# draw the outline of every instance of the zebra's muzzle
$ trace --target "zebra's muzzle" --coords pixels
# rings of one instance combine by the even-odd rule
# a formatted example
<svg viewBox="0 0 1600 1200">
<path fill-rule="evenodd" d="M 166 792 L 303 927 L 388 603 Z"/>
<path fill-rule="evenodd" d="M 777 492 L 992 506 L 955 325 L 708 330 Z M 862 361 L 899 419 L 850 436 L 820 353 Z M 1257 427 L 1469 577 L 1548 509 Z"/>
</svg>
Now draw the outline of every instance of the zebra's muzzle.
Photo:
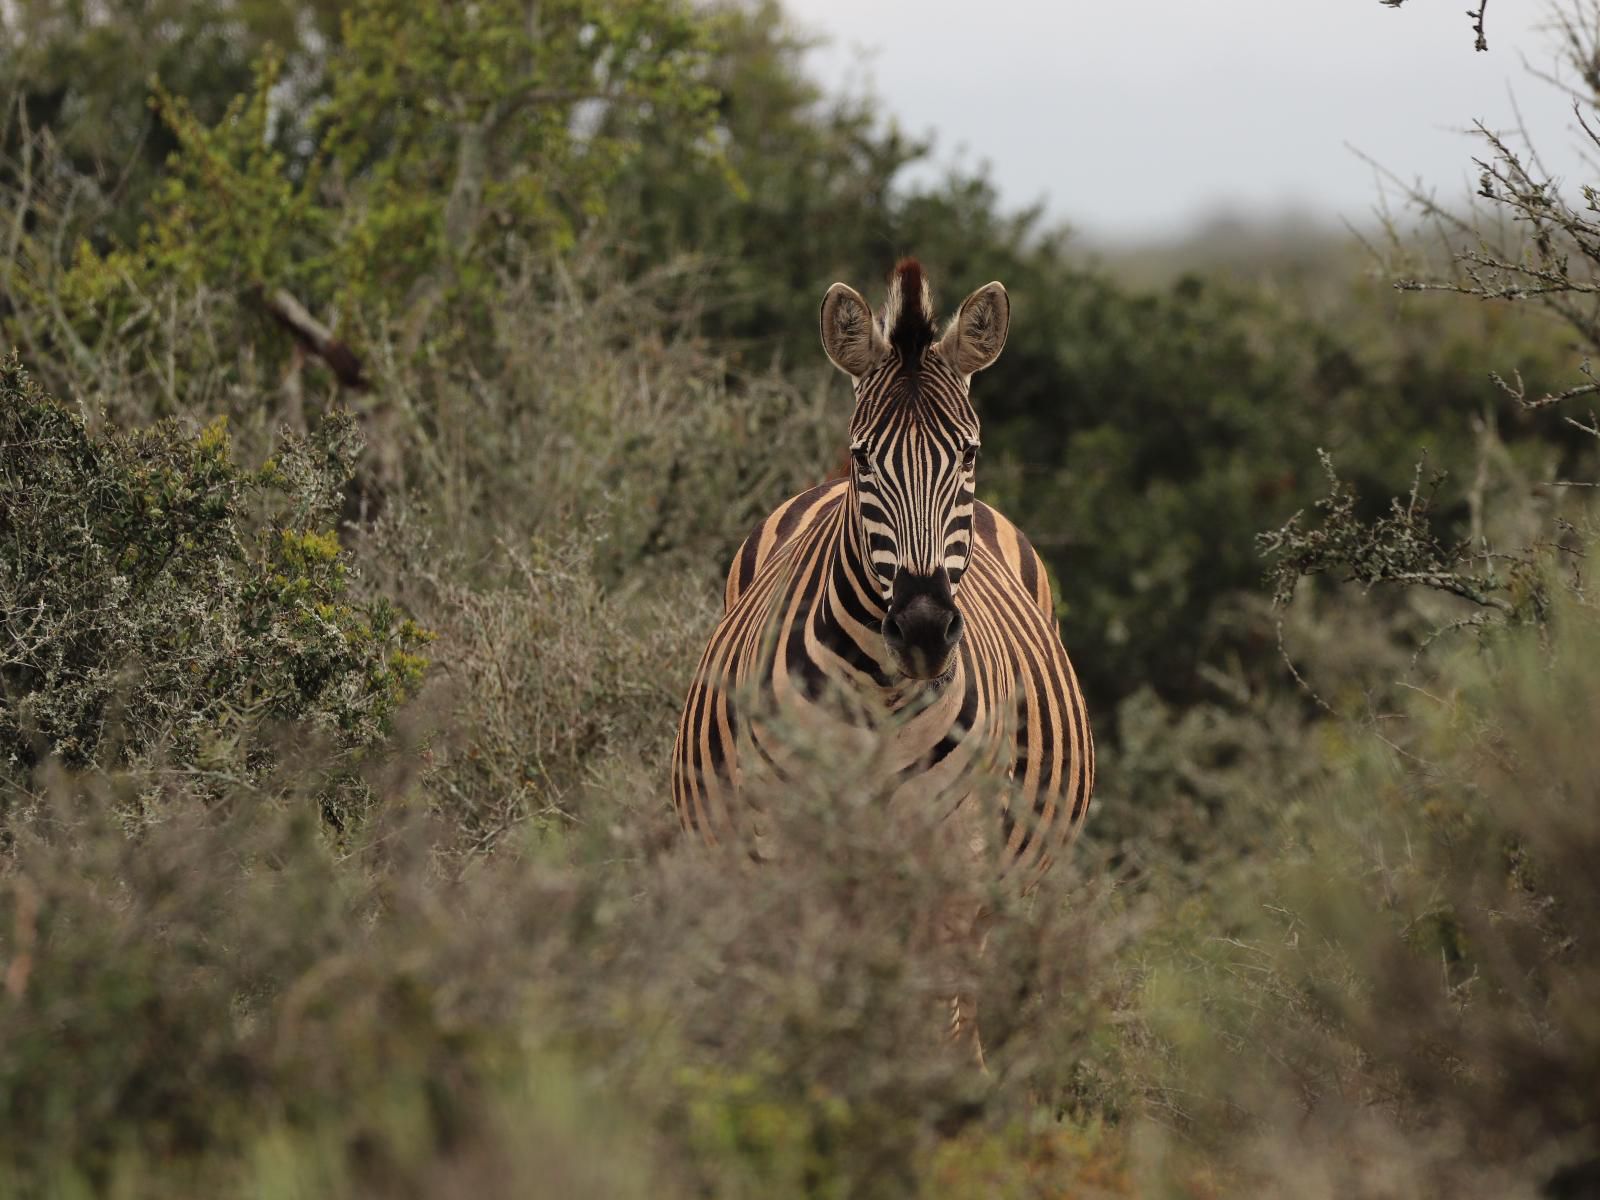
<svg viewBox="0 0 1600 1200">
<path fill-rule="evenodd" d="M 941 570 L 933 576 L 913 576 L 904 571 L 897 572 L 893 588 L 893 597 L 882 627 L 886 644 L 897 666 L 909 677 L 934 680 L 949 669 L 963 632 L 964 621 L 954 602 L 947 573 Z"/>
</svg>

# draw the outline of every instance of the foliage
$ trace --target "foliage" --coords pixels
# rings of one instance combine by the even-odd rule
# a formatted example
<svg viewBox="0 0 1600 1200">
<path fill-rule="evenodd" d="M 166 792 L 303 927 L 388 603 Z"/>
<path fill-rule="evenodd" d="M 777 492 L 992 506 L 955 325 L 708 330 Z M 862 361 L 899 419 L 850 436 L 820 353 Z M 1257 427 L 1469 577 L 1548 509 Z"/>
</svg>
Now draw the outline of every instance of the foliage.
<svg viewBox="0 0 1600 1200">
<path fill-rule="evenodd" d="M 674 736 L 681 703 L 683 664 L 692 662 L 713 607 L 704 584 L 676 585 L 669 594 L 638 597 L 607 590 L 596 571 L 597 538 L 580 535 L 504 551 L 505 578 L 489 586 L 470 587 L 430 566 L 420 584 L 415 602 L 445 629 L 444 640 L 434 648 L 455 717 L 434 748 L 435 767 L 426 781 L 469 845 L 482 849 L 531 820 L 547 828 L 605 819 L 611 796 L 637 783 L 630 774 L 619 780 L 617 764 L 650 765 L 642 785 L 656 795 L 665 787 L 665 760 L 656 752 Z M 632 821 L 655 819 L 645 805 L 623 814 Z"/>
<path fill-rule="evenodd" d="M 1317 502 L 1322 524 L 1315 529 L 1302 529 L 1298 514 L 1280 529 L 1260 536 L 1263 553 L 1275 556 L 1270 575 L 1277 604 L 1290 602 L 1299 579 L 1338 570 L 1349 583 L 1419 585 L 1465 599 L 1508 620 L 1524 623 L 1539 621 L 1550 601 L 1535 560 L 1525 555 L 1503 563 L 1464 542 L 1451 546 L 1442 545 L 1430 519 L 1433 500 L 1443 477 L 1435 476 L 1424 486 L 1420 462 L 1409 497 L 1392 499 L 1389 513 L 1369 524 L 1358 517 L 1356 491 L 1337 477 L 1330 457 L 1321 455 L 1330 484 L 1330 495 Z M 1481 623 L 1483 617 L 1472 617 L 1467 623 Z"/>
<path fill-rule="evenodd" d="M 116 329 L 116 354 L 134 374 L 120 386 L 150 389 L 153 364 L 166 364 L 166 391 L 184 396 L 197 375 L 212 401 L 234 402 L 261 391 L 261 366 L 280 374 L 292 344 L 269 316 L 280 288 L 333 329 L 393 338 L 404 361 L 428 343 L 482 354 L 468 336 L 495 310 L 504 273 L 522 266 L 529 253 L 567 244 L 593 218 L 644 111 L 694 129 L 711 97 L 697 79 L 710 25 L 678 0 L 624 4 L 575 0 L 529 8 L 511 1 L 456 8 L 365 0 L 345 13 L 338 42 L 329 48 L 321 84 L 286 121 L 282 60 L 268 53 L 256 64 L 254 81 L 211 119 L 184 95 L 157 84 L 154 105 L 175 148 L 135 237 L 88 241 L 62 204 L 28 184 L 20 200 L 39 211 L 21 252 L 31 267 L 9 278 L 41 318 L 32 336 L 46 345 L 97 346 L 106 330 Z M 169 306 L 187 307 L 197 290 L 221 327 L 213 339 L 198 340 L 162 318 Z M 49 381 L 61 390 L 80 391 L 78 375 Z M 285 124 L 301 126 L 298 137 L 284 138 Z M 52 146 L 28 151 L 57 158 Z"/>
<path fill-rule="evenodd" d="M 842 415 L 823 391 L 767 373 L 744 373 L 671 309 L 671 295 L 687 281 L 705 278 L 686 266 L 632 278 L 620 275 L 595 243 L 560 259 L 530 258 L 500 287 L 501 306 L 478 334 L 493 346 L 496 370 L 456 370 L 446 361 L 396 371 L 388 383 L 395 411 L 385 423 L 395 468 L 470 562 L 500 562 L 499 540 L 521 546 L 531 537 L 558 545 L 568 530 L 592 530 L 595 572 L 606 585 L 645 589 L 686 570 L 710 585 L 721 578 L 738 541 L 779 496 L 802 490 L 824 476 Z M 547 297 L 541 274 L 554 271 L 563 282 L 559 296 Z M 477 532 L 485 544 L 467 547 L 459 539 Z"/>
<path fill-rule="evenodd" d="M 685 293 L 682 302 L 699 310 L 707 333 L 733 342 L 758 362 L 779 352 L 790 367 L 817 363 L 816 312 L 823 290 L 835 278 L 880 279 L 900 252 L 916 251 L 950 269 L 930 245 L 910 240 L 899 227 L 900 200 L 891 186 L 901 168 L 926 157 L 930 146 L 894 127 L 881 128 L 871 96 L 828 97 L 803 71 L 803 58 L 810 41 L 796 32 L 775 0 L 719 5 L 719 49 L 708 65 L 707 82 L 718 94 L 709 139 L 720 151 L 714 159 L 694 152 L 702 132 L 668 120 L 649 121 L 639 154 L 624 167 L 616 182 L 614 211 L 622 248 L 647 264 L 685 252 L 708 262 L 718 286 Z"/>
<path fill-rule="evenodd" d="M 0 372 L 0 505 L 4 534 L 0 599 L 6 640 L 0 734 L 11 787 L 24 784 L 32 767 L 50 757 L 74 767 L 163 762 L 177 769 L 238 767 L 257 775 L 277 758 L 261 737 L 271 723 L 300 723 L 347 755 L 381 742 L 394 713 L 424 673 L 427 634 L 381 598 L 361 599 L 350 585 L 351 560 L 331 526 L 356 447 L 347 420 L 332 419 L 313 442 L 289 442 L 280 456 L 254 471 L 236 465 L 220 418 L 193 438 L 171 423 L 132 433 L 91 434 L 79 418 L 39 392 L 13 357 Z"/>
<path fill-rule="evenodd" d="M 528 1153 L 503 1117 L 514 1096 L 551 1115 L 554 1128 L 542 1156 L 548 1166 L 578 1167 L 562 1149 L 561 1070 L 523 1055 L 514 1033 L 527 966 L 488 978 L 483 966 L 501 957 L 530 909 L 508 908 L 482 890 L 436 886 L 428 881 L 425 846 L 412 830 L 393 829 L 381 860 L 371 848 L 344 867 L 311 818 L 273 804 L 200 805 L 181 787 L 163 797 L 157 821 L 137 840 L 122 832 L 104 794 L 61 792 L 35 817 L 12 817 L 5 830 L 13 845 L 0 904 L 24 943 L 9 961 L 1 1018 L 7 1050 L 0 1074 L 7 1190 L 100 1189 L 112 1179 L 136 1194 L 214 1194 L 286 1177 L 355 1194 L 389 1193 L 414 1171 L 463 1172 L 490 1141 L 512 1162 Z M 561 924 L 551 892 L 540 890 L 546 917 Z M 405 1194 L 431 1194 L 424 1174 Z M 69 1065 L 58 1056 L 63 1042 L 75 1048 Z"/>
</svg>

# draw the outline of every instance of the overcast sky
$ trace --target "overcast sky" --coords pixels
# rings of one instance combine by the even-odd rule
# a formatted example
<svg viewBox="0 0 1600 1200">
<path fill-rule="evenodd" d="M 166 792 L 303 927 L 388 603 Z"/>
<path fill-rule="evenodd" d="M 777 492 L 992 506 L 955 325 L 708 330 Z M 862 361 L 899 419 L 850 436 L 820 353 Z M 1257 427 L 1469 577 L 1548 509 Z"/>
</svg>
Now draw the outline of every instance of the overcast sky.
<svg viewBox="0 0 1600 1200">
<path fill-rule="evenodd" d="M 1444 197 L 1470 191 L 1476 145 L 1461 133 L 1475 117 L 1499 128 L 1514 124 L 1514 99 L 1552 171 L 1577 175 L 1577 135 L 1569 100 L 1526 70 L 1554 66 L 1547 0 L 1491 0 L 1487 10 L 1488 53 L 1475 53 L 1466 0 L 1410 0 L 1398 10 L 1371 0 L 982 0 L 784 0 L 797 25 L 833 39 L 811 59 L 817 77 L 837 88 L 865 80 L 906 130 L 936 134 L 940 159 L 987 160 L 1005 199 L 1018 205 L 1039 199 L 1087 235 L 1119 239 L 1168 234 L 1222 210 L 1275 214 L 1292 209 L 1365 223 L 1375 206 L 1374 172 L 1346 147 L 1354 146 L 1407 178 L 1423 178 Z"/>
</svg>

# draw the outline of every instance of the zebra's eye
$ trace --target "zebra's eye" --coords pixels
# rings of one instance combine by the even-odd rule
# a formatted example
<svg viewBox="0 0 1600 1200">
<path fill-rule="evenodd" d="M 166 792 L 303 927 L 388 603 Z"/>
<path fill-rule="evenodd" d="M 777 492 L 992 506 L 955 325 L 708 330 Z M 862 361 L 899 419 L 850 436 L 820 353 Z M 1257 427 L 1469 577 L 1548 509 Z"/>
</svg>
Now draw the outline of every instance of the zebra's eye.
<svg viewBox="0 0 1600 1200">
<path fill-rule="evenodd" d="M 975 467 L 979 454 L 979 447 L 975 445 L 969 445 L 964 451 L 962 459 L 962 466 L 964 471 L 972 471 Z"/>
<path fill-rule="evenodd" d="M 852 456 L 858 476 L 870 476 L 872 472 L 872 463 L 866 448 L 859 446 L 851 449 Z"/>
</svg>

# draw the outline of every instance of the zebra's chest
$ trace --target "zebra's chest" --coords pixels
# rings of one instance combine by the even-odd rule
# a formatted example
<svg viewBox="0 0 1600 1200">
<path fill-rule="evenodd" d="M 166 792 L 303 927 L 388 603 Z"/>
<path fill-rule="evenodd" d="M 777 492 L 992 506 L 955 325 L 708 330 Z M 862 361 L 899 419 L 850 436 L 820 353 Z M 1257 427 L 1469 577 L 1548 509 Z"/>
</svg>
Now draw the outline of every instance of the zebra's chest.
<svg viewBox="0 0 1600 1200">
<path fill-rule="evenodd" d="M 965 857 L 983 861 L 994 834 L 994 800 L 1008 786 L 1017 761 L 1015 722 L 1004 718 L 986 694 L 982 681 L 959 662 L 952 676 L 938 687 L 912 680 L 888 689 L 858 680 L 825 680 L 802 687 L 793 680 L 769 690 L 761 714 L 747 713 L 737 753 L 742 787 L 754 796 L 800 780 L 885 806 L 893 818 L 932 832 Z M 760 857 L 775 853 L 764 816 L 756 816 L 748 827 Z"/>
<path fill-rule="evenodd" d="M 814 755 L 848 765 L 848 776 L 875 788 L 887 786 L 906 798 L 966 794 L 978 774 L 1006 776 L 1014 765 L 1015 723 L 1009 708 L 1009 689 L 995 686 L 974 656 L 964 651 L 946 680 L 926 681 L 890 677 L 886 663 L 869 646 L 812 644 L 796 654 L 794 647 L 774 646 L 762 659 L 763 669 L 745 681 L 745 694 L 756 702 L 746 708 L 754 761 L 778 766 L 779 774 L 792 775 L 798 761 Z"/>
</svg>

